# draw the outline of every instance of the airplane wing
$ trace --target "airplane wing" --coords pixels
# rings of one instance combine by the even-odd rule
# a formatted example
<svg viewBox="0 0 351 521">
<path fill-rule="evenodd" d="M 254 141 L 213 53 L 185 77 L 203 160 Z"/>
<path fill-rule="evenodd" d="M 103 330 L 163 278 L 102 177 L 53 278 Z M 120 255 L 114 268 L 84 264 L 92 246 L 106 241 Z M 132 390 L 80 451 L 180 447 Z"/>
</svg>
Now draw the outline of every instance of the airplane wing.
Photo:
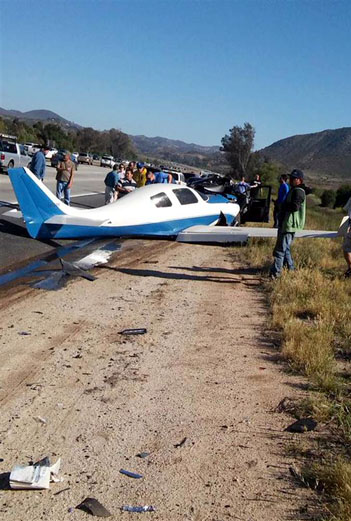
<svg viewBox="0 0 351 521">
<path fill-rule="evenodd" d="M 277 229 L 271 228 L 249 227 L 210 226 L 197 225 L 187 228 L 179 233 L 176 240 L 180 242 L 194 243 L 225 244 L 240 242 L 246 242 L 250 238 L 256 237 L 261 238 L 275 238 L 277 235 Z M 303 230 L 295 233 L 295 238 L 334 238 L 339 236 L 338 231 L 308 230 Z"/>
</svg>

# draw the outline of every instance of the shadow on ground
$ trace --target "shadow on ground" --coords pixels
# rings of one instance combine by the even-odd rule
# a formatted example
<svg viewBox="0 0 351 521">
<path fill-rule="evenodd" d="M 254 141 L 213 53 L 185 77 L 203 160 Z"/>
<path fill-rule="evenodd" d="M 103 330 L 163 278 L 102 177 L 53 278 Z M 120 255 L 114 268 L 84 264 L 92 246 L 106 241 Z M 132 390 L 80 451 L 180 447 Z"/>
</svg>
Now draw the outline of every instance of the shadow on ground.
<svg viewBox="0 0 351 521">
<path fill-rule="evenodd" d="M 153 270 L 134 269 L 126 268 L 116 268 L 108 266 L 99 266 L 96 268 L 102 269 L 106 269 L 134 276 L 145 277 L 152 277 L 168 279 L 175 280 L 181 280 L 204 281 L 220 283 L 241 283 L 241 280 L 230 278 L 232 277 L 220 277 L 208 276 L 192 275 L 184 273 L 171 273 Z"/>
</svg>

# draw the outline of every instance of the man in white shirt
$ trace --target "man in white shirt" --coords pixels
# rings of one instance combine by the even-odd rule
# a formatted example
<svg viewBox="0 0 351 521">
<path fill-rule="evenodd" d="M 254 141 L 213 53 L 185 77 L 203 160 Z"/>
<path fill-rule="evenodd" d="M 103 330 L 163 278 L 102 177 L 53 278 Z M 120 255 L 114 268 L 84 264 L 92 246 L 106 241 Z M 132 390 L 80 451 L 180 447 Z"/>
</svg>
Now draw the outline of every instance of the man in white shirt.
<svg viewBox="0 0 351 521">
<path fill-rule="evenodd" d="M 348 213 L 349 221 L 347 231 L 344 237 L 343 244 L 343 250 L 345 259 L 347 263 L 348 268 L 346 272 L 345 273 L 345 277 L 350 279 L 351 275 L 351 196 L 348 201 L 344 207 L 344 210 Z"/>
</svg>

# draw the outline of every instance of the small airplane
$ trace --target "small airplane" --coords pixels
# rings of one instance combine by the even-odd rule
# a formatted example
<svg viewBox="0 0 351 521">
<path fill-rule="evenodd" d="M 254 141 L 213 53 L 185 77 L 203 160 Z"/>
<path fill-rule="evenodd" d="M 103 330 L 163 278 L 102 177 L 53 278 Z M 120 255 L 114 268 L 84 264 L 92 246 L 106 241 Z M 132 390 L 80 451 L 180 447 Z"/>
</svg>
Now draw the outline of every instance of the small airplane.
<svg viewBox="0 0 351 521">
<path fill-rule="evenodd" d="M 237 203 L 229 201 L 220 195 L 213 200 L 189 187 L 170 184 L 153 184 L 140 188 L 111 204 L 97 208 L 84 210 L 68 206 L 55 197 L 51 191 L 26 168 L 16 168 L 8 171 L 29 235 L 36 239 L 70 239 L 94 237 L 156 238 L 177 240 L 178 242 L 224 244 L 247 241 L 251 237 L 276 237 L 278 230 L 271 228 L 253 228 L 236 226 L 240 217 L 240 208 Z M 340 232 L 328 231 L 305 230 L 296 233 L 296 237 L 334 237 L 339 236 Z"/>
</svg>

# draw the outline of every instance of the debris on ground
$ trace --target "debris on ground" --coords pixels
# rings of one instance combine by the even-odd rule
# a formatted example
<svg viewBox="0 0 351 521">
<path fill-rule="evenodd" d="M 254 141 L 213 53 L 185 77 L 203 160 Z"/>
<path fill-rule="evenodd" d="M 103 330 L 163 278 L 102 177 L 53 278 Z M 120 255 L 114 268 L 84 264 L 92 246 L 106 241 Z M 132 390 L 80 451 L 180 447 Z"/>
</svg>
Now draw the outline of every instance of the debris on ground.
<svg viewBox="0 0 351 521">
<path fill-rule="evenodd" d="M 52 495 L 56 496 L 60 495 L 60 494 L 69 490 L 70 490 L 70 487 L 65 487 L 67 488 L 62 489 Z"/>
<path fill-rule="evenodd" d="M 26 331 L 22 331 L 17 333 L 22 336 L 26 336 L 31 335 L 31 333 Z"/>
<path fill-rule="evenodd" d="M 298 420 L 292 424 L 287 427 L 286 427 L 285 431 L 290 432 L 299 433 L 303 433 L 307 431 L 311 431 L 315 429 L 317 425 L 317 421 L 312 418 L 303 418 L 299 420 Z"/>
<path fill-rule="evenodd" d="M 79 276 L 86 279 L 90 281 L 95 281 L 96 277 L 91 274 L 74 263 L 70 263 L 60 258 L 59 259 L 59 260 L 61 264 L 63 272 L 68 275 L 75 276 Z"/>
<path fill-rule="evenodd" d="M 119 334 L 128 335 L 135 335 L 144 334 L 148 331 L 147 330 L 146 328 L 134 328 L 130 329 L 125 329 L 119 332 Z"/>
<path fill-rule="evenodd" d="M 147 512 L 152 512 L 156 511 L 155 507 L 154 507 L 150 505 L 140 506 L 135 506 L 125 505 L 121 507 L 122 512 L 123 511 L 140 513 Z"/>
<path fill-rule="evenodd" d="M 40 416 L 36 416 L 32 418 L 39 423 L 43 424 L 47 424 L 47 420 L 44 418 Z"/>
<path fill-rule="evenodd" d="M 294 409 L 295 411 L 296 405 L 295 400 L 294 400 L 289 397 L 284 397 L 279 403 L 275 409 L 275 412 L 281 413 L 284 412 L 293 413 Z"/>
<path fill-rule="evenodd" d="M 175 448 L 178 448 L 183 446 L 187 440 L 187 437 L 184 437 L 179 443 L 175 444 L 174 445 Z"/>
<path fill-rule="evenodd" d="M 150 455 L 150 453 L 146 452 L 143 452 L 136 454 L 136 457 L 143 459 L 144 459 Z"/>
<path fill-rule="evenodd" d="M 47 457 L 34 464 L 25 466 L 17 465 L 13 468 L 10 474 L 9 481 L 10 488 L 15 489 L 50 489 L 50 482 L 59 482 L 63 480 L 58 477 L 58 473 L 60 468 L 61 459 L 59 458 L 55 464 L 51 466 L 49 458 Z"/>
<path fill-rule="evenodd" d="M 76 508 L 84 511 L 94 516 L 99 517 L 109 517 L 112 515 L 99 501 L 94 498 L 85 498 Z"/>
<path fill-rule="evenodd" d="M 122 469 L 120 469 L 120 473 L 132 478 L 136 479 L 140 479 L 144 477 L 143 476 L 139 474 L 135 473 Z"/>
</svg>

